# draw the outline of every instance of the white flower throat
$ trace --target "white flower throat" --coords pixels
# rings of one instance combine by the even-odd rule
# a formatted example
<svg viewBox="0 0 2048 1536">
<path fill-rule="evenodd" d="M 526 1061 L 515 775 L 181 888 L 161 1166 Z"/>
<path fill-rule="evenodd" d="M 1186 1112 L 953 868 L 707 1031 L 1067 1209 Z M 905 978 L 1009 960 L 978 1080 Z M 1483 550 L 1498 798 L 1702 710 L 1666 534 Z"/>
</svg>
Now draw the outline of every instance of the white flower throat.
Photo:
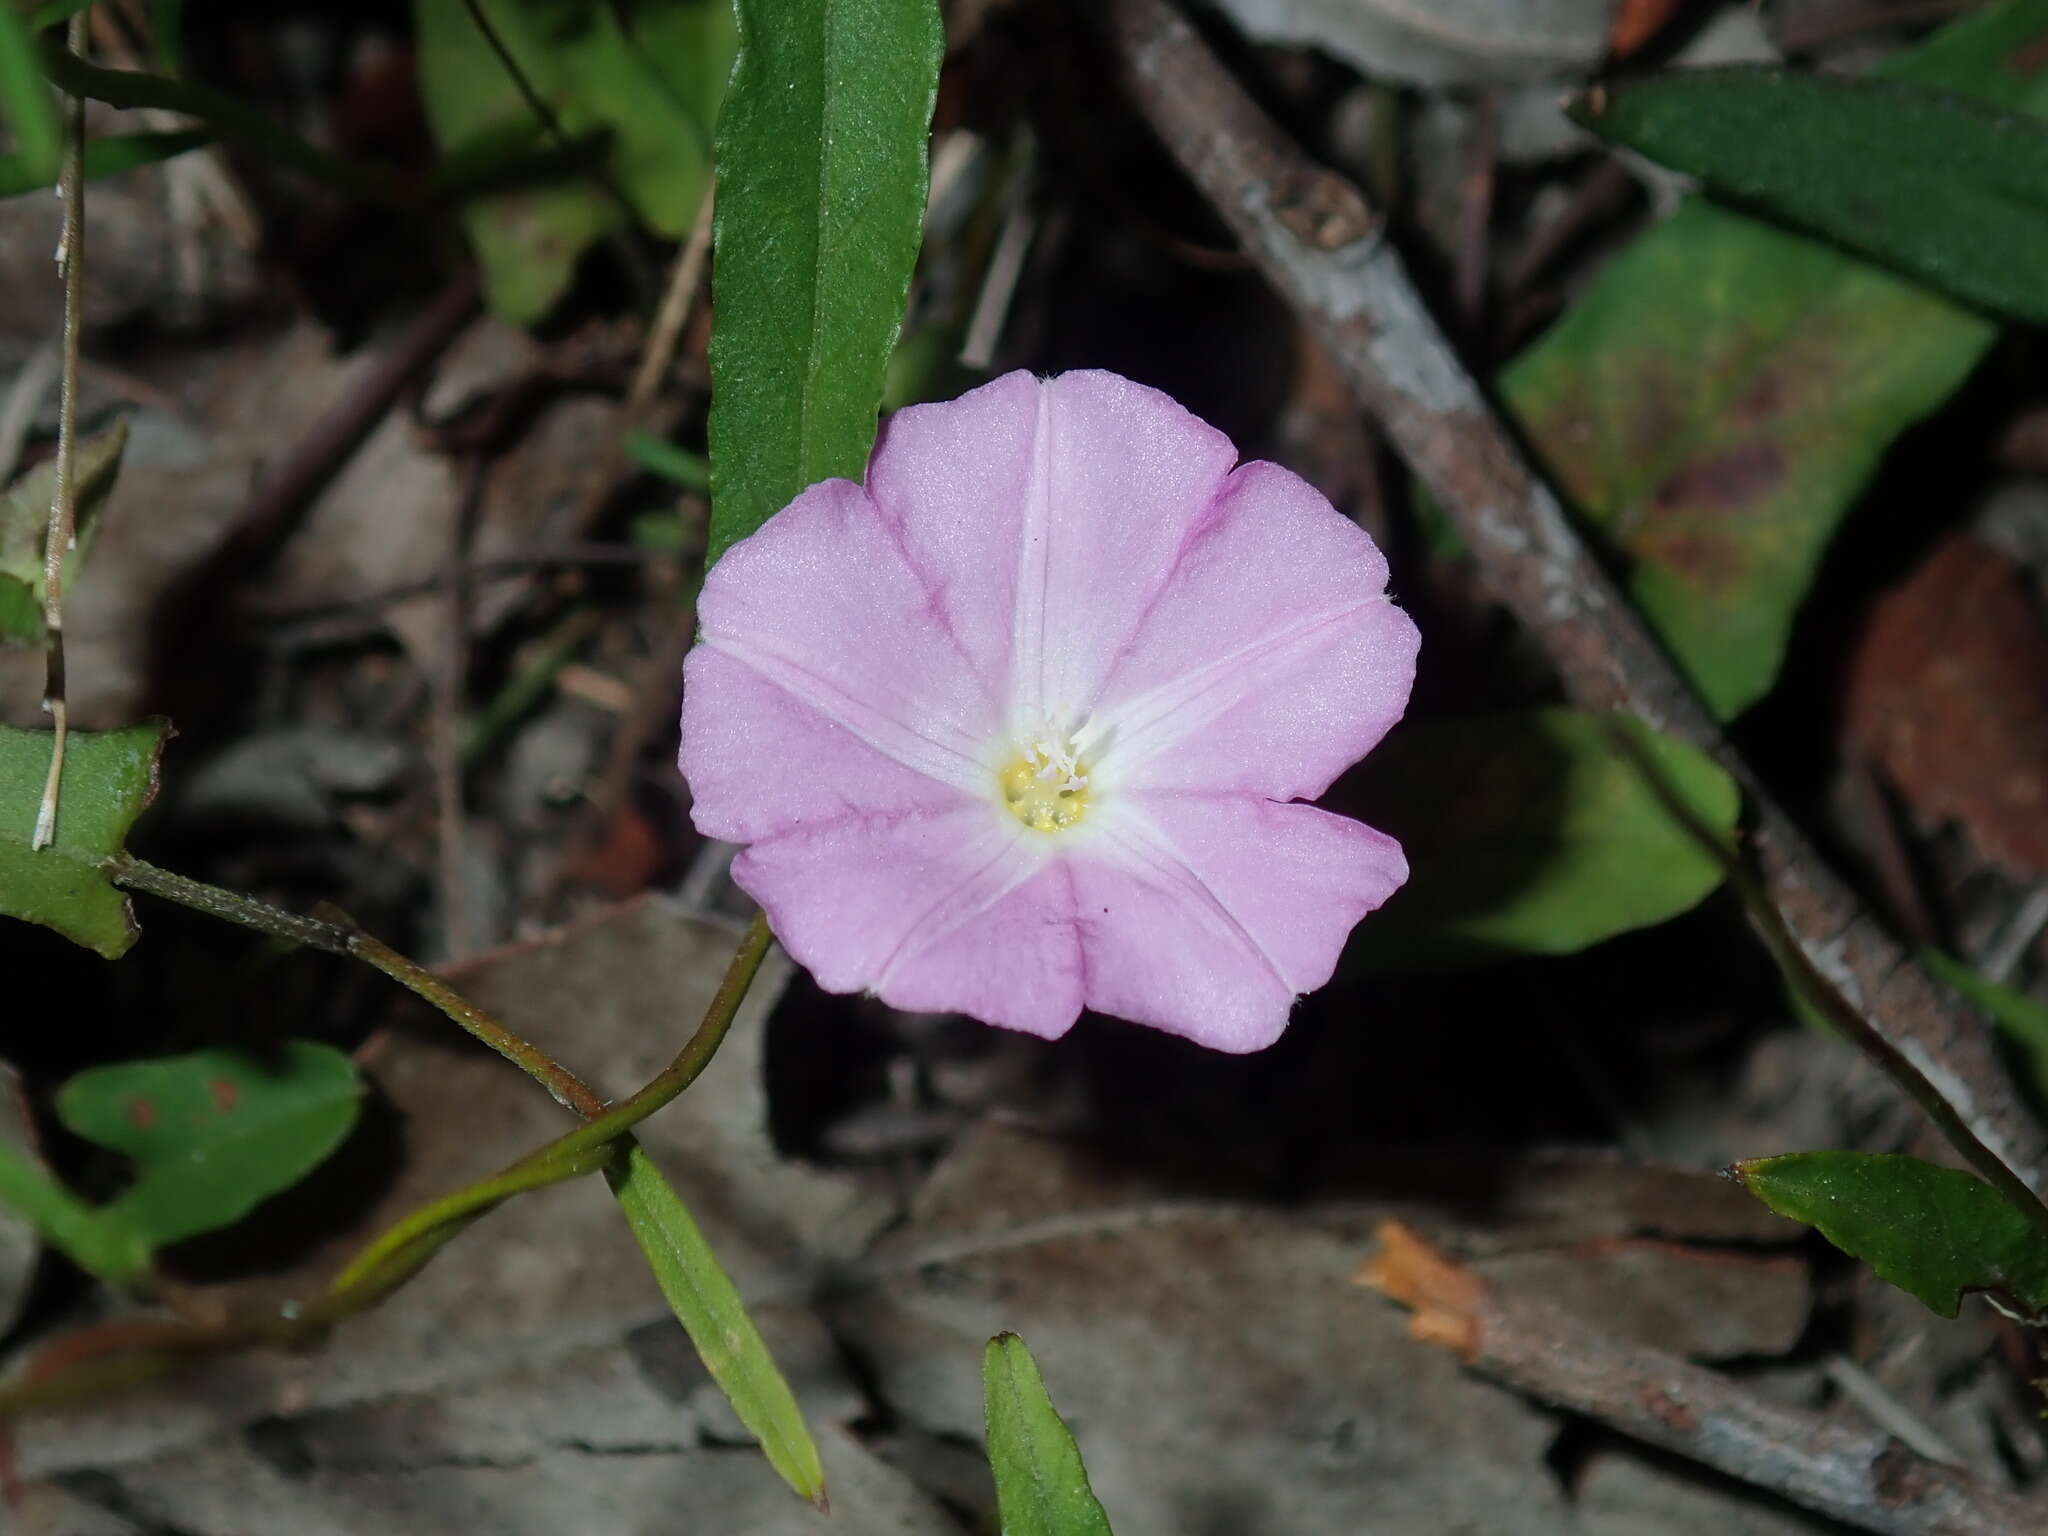
<svg viewBox="0 0 2048 1536">
<path fill-rule="evenodd" d="M 1091 716 L 1069 729 L 1047 722 L 1021 733 L 1022 738 L 997 775 L 1004 806 L 1025 826 L 1039 832 L 1054 833 L 1072 827 L 1083 819 L 1091 803 L 1091 760 L 1106 743 L 1108 728 Z"/>
</svg>

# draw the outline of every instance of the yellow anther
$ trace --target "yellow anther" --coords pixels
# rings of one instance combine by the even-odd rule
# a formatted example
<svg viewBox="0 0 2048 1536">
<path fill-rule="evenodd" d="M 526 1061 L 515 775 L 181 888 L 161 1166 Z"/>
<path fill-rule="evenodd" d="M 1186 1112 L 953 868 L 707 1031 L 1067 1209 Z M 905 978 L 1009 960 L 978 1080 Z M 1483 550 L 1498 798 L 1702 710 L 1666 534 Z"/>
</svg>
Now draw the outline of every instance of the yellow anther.
<svg viewBox="0 0 2048 1536">
<path fill-rule="evenodd" d="M 1004 802 L 1021 823 L 1037 831 L 1051 833 L 1071 827 L 1083 818 L 1089 799 L 1086 764 L 1077 760 L 1061 763 L 1064 753 L 1047 753 L 1042 744 L 1034 744 L 1010 763 L 998 776 Z"/>
</svg>

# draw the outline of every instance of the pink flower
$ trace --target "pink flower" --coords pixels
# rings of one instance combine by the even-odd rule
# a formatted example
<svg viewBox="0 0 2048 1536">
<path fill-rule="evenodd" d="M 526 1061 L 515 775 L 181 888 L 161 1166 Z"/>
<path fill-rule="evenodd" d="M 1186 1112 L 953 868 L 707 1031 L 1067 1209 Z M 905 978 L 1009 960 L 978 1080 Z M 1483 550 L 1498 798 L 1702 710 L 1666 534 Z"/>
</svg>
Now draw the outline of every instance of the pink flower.
<svg viewBox="0 0 2048 1536">
<path fill-rule="evenodd" d="M 1372 541 L 1297 475 L 1270 463 L 1235 464 L 1232 443 L 1161 393 L 1103 371 L 1040 379 L 1017 371 L 951 402 L 904 409 L 886 424 L 863 486 L 837 479 L 813 486 L 718 562 L 701 593 L 702 638 L 686 662 L 681 758 L 703 834 L 746 845 L 732 869 L 791 954 L 830 992 L 868 991 L 908 1011 L 956 1011 L 1051 1039 L 1088 1006 L 1236 1053 L 1276 1040 L 1298 995 L 1327 982 L 1349 930 L 1407 878 L 1400 846 L 1379 831 L 1305 804 L 1378 741 L 1405 709 L 1419 637 L 1386 595 L 1387 565 Z"/>
</svg>

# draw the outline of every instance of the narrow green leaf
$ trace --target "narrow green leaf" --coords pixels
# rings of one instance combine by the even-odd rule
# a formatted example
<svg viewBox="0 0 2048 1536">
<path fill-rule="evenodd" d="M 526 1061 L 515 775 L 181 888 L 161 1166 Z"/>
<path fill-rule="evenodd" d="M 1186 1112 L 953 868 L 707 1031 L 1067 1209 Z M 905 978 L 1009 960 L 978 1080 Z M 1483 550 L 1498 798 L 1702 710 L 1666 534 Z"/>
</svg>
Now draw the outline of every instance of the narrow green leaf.
<svg viewBox="0 0 2048 1536">
<path fill-rule="evenodd" d="M 44 558 L 49 516 L 55 488 L 56 460 L 51 457 L 20 478 L 0 496 L 0 642 L 39 643 L 43 637 Z M 78 481 L 74 510 L 76 538 L 65 562 L 63 585 L 67 596 L 86 560 L 100 515 L 114 487 L 127 437 L 127 419 L 121 418 L 110 428 L 79 444 L 76 466 Z"/>
<path fill-rule="evenodd" d="M 142 166 L 158 163 L 210 142 L 211 134 L 198 130 L 175 130 L 103 136 L 86 142 L 82 172 L 88 180 L 119 174 Z M 54 171 L 39 173 L 21 154 L 0 154 L 0 197 L 9 197 L 50 187 L 55 181 Z"/>
<path fill-rule="evenodd" d="M 52 43 L 41 50 L 42 68 L 48 79 L 64 90 L 122 109 L 156 108 L 194 117 L 222 138 L 233 140 L 272 160 L 351 193 L 384 204 L 405 204 L 409 199 L 394 174 L 381 167 L 353 161 L 320 148 L 231 94 L 192 82 L 137 71 L 95 67 Z"/>
<path fill-rule="evenodd" d="M 799 1495 L 822 1508 L 826 1502 L 822 1463 L 794 1397 L 750 1318 L 734 1285 L 718 1263 L 696 1223 L 647 1153 L 636 1143 L 606 1172 L 615 1196 L 664 1293 L 714 1381 L 722 1388 L 742 1423 L 757 1437 L 770 1464 Z"/>
<path fill-rule="evenodd" d="M 169 726 L 155 721 L 109 733 L 70 732 L 61 785 L 61 807 L 54 845 L 37 851 L 30 843 L 51 760 L 52 734 L 0 725 L 0 914 L 44 925 L 111 959 L 125 952 L 139 934 L 126 898 L 103 872 L 105 863 L 121 852 L 129 828 L 156 792 L 158 756 Z"/>
<path fill-rule="evenodd" d="M 43 78 L 34 31 L 9 0 L 0 3 L 0 122 L 11 128 L 22 164 L 33 174 L 44 180 L 54 180 L 60 156 L 63 132 L 55 98 Z"/>
<path fill-rule="evenodd" d="M 718 134 L 710 441 L 713 505 L 706 567 L 814 482 L 862 475 L 918 249 L 927 187 L 926 145 L 944 39 L 936 0 L 737 0 L 741 45 Z"/>
<path fill-rule="evenodd" d="M 1728 1172 L 1775 1212 L 1815 1227 L 1839 1249 L 1869 1265 L 1881 1278 L 1908 1292 L 1941 1316 L 1955 1317 L 1966 1291 L 1996 1291 L 2031 1313 L 2048 1309 L 2048 1241 L 1989 1185 L 1973 1175 L 1897 1154 L 1818 1151 L 1739 1161 Z"/>
<path fill-rule="evenodd" d="M 69 1078 L 55 1097 L 59 1118 L 74 1134 L 130 1157 L 135 1166 L 134 1183 L 98 1213 L 159 1246 L 233 1223 L 272 1195 L 292 1186 L 327 1157 L 349 1133 L 359 1111 L 363 1085 L 351 1057 L 325 1044 L 294 1039 L 263 1058 L 225 1048 L 91 1069 Z"/>
<path fill-rule="evenodd" d="M 1986 978 L 1965 963 L 1941 951 L 1924 947 L 1918 955 L 1924 968 L 1992 1020 L 2011 1047 L 2026 1060 L 2037 1095 L 2048 1101 L 2048 1007 L 2017 990 Z"/>
<path fill-rule="evenodd" d="M 633 429 L 626 434 L 624 445 L 629 457 L 642 468 L 689 490 L 703 492 L 709 487 L 709 464 L 705 457 L 643 430 Z"/>
<path fill-rule="evenodd" d="M 1946 399 L 1977 364 L 1996 332 L 1985 318 L 1818 242 L 1694 199 L 1612 261 L 1570 311 L 1501 377 L 1501 392 L 1552 474 L 1629 569 L 1632 593 L 1718 715 L 1732 718 L 1768 690 L 1780 669 L 1796 612 L 1833 531 L 1899 433 Z M 2030 63 L 2048 35 L 2048 0 L 1990 6 L 1886 64 L 1887 75 L 2030 115 L 2048 111 L 2048 75 Z"/>
<path fill-rule="evenodd" d="M 1110 1536 L 1110 1524 L 1092 1490 L 1076 1442 L 1051 1403 L 1035 1362 L 1019 1336 L 1005 1332 L 990 1340 L 983 1359 L 988 1449 L 998 1494 L 1002 1536 Z"/>
<path fill-rule="evenodd" d="M 1717 837 L 1731 838 L 1740 808 L 1739 791 L 1723 770 L 1694 748 L 1654 732 L 1632 718 L 1554 709 L 1410 723 L 1397 729 L 1347 780 L 1346 802 L 1402 842 L 1412 868 L 1410 883 L 1357 932 L 1350 961 L 1388 969 L 1447 963 L 1506 953 L 1563 954 L 1677 915 L 1704 899 L 1723 880 L 1723 863 L 1668 809 L 1668 794 Z"/>
<path fill-rule="evenodd" d="M 1700 178 L 1711 191 L 1861 254 L 1958 299 L 2035 323 L 2048 320 L 2048 124 L 1897 80 L 1855 80 L 1768 67 L 1688 71 L 1604 88 L 1576 103 L 1571 115 L 1596 133 Z"/>
<path fill-rule="evenodd" d="M 105 1280 L 120 1282 L 135 1278 L 148 1267 L 152 1250 L 146 1236 L 118 1221 L 110 1221 L 70 1193 L 38 1163 L 12 1145 L 0 1144 L 0 1203 L 30 1222 L 44 1240 L 62 1251 L 80 1267 Z"/>
</svg>

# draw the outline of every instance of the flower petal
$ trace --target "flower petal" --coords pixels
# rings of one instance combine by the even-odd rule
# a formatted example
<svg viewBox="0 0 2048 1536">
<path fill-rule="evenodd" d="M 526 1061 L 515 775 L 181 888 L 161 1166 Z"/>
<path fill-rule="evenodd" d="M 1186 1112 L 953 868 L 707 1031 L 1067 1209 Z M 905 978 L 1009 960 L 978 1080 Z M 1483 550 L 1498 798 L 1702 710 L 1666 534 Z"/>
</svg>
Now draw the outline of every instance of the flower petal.
<svg viewBox="0 0 2048 1536">
<path fill-rule="evenodd" d="M 706 578 L 699 605 L 703 646 L 737 660 L 865 745 L 927 778 L 978 794 L 990 773 L 984 759 L 996 725 L 995 700 L 946 629 L 944 616 L 907 563 L 891 529 L 862 488 L 845 480 L 813 485 L 753 535 L 733 546 Z M 698 712 L 685 696 L 685 731 Z M 833 773 L 829 759 L 812 770 Z"/>
<path fill-rule="evenodd" d="M 934 813 L 854 818 L 757 842 L 734 860 L 733 877 L 763 908 L 784 948 L 829 992 L 872 991 L 896 1007 L 917 1011 L 960 1011 L 988 1022 L 1052 1038 L 1064 1033 L 1081 1011 L 1080 963 L 1071 922 L 1073 903 L 1060 862 L 1047 856 L 1042 835 L 1028 832 L 983 802 Z"/>
<path fill-rule="evenodd" d="M 1412 683 L 1419 639 L 1413 622 L 1386 598 L 1387 564 L 1368 536 L 1342 516 L 1309 484 L 1276 464 L 1247 463 L 1230 474 L 1213 519 L 1198 530 L 1105 690 L 1099 713 L 1115 733 L 1102 755 L 1103 782 L 1133 788 L 1241 789 L 1278 799 L 1312 798 L 1374 745 L 1403 713 Z"/>
<path fill-rule="evenodd" d="M 1408 867 L 1397 843 L 1369 827 L 1310 806 L 1243 795 L 1169 792 L 1138 795 L 1122 807 L 1097 857 L 1071 859 L 1086 971 L 1087 1006 L 1235 1053 L 1261 1049 L 1280 1036 L 1296 997 L 1328 981 L 1350 929 L 1405 881 Z"/>
<path fill-rule="evenodd" d="M 963 804 L 962 792 L 890 758 L 733 656 L 701 643 L 686 657 L 680 765 L 692 793 L 692 822 L 704 835 L 740 844 L 856 816 L 946 811 Z"/>
<path fill-rule="evenodd" d="M 908 556 L 982 677 L 1006 679 L 1011 723 L 1086 714 L 1117 656 L 1164 585 L 1190 532 L 1205 520 L 1236 454 L 1229 440 L 1163 394 L 1115 375 L 1083 370 L 1042 381 L 1014 372 L 954 401 L 902 410 L 888 422 L 868 472 L 870 493 L 897 528 Z"/>
</svg>

